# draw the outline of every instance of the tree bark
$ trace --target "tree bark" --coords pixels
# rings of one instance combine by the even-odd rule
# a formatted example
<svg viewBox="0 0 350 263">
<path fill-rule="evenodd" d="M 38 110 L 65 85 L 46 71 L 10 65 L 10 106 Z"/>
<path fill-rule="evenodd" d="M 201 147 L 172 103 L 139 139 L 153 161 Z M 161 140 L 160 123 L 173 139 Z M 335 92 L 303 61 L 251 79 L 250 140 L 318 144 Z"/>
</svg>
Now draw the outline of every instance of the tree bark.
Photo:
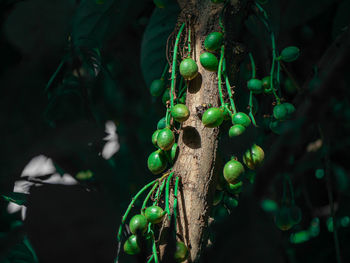
<svg viewBox="0 0 350 263">
<path fill-rule="evenodd" d="M 179 148 L 179 155 L 173 169 L 175 176 L 180 176 L 181 180 L 178 196 L 178 204 L 177 237 L 186 244 L 189 250 L 188 258 L 186 262 L 199 262 L 201 253 L 206 246 L 208 240 L 207 236 L 208 218 L 215 189 L 216 179 L 214 175 L 214 169 L 219 128 L 206 128 L 202 123 L 200 118 L 197 114 L 197 107 L 203 104 L 210 104 L 214 107 L 217 107 L 219 102 L 217 73 L 211 72 L 204 69 L 201 65 L 199 61 L 200 54 L 205 51 L 203 43 L 206 36 L 213 31 L 220 31 L 219 22 L 219 16 L 225 4 L 213 4 L 209 1 L 191 0 L 193 1 L 178 1 L 183 13 L 179 16 L 179 22 L 191 21 L 191 30 L 194 36 L 192 40 L 193 46 L 193 53 L 192 57 L 197 63 L 199 70 L 199 74 L 194 80 L 190 81 L 187 93 L 187 99 L 186 104 L 191 113 L 189 119 L 183 123 L 178 142 Z M 160 245 L 160 256 L 162 262 L 170 262 L 172 256 L 166 257 L 166 247 L 169 246 L 169 238 L 164 240 Z M 237 71 L 239 60 L 233 62 L 229 55 L 227 58 L 230 63 L 230 68 Z M 230 10 L 239 10 L 240 1 L 232 1 Z M 226 37 L 225 46 L 233 48 L 235 42 Z M 164 232 L 169 232 L 170 222 L 166 220 L 163 227 Z M 235 50 L 231 49 L 230 53 Z"/>
</svg>

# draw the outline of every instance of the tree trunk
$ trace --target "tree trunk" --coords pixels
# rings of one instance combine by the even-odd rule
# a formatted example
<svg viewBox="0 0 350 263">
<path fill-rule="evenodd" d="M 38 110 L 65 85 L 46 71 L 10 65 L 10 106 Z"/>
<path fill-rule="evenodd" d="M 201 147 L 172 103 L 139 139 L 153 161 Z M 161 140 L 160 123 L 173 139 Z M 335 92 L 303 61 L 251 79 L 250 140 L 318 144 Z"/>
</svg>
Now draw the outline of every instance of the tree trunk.
<svg viewBox="0 0 350 263">
<path fill-rule="evenodd" d="M 203 43 L 206 36 L 213 31 L 220 31 L 219 20 L 219 16 L 225 4 L 213 4 L 209 1 L 193 0 L 191 1 L 178 1 L 182 9 L 182 13 L 179 18 L 179 22 L 190 21 L 194 38 L 192 39 L 193 49 L 192 57 L 197 63 L 199 70 L 199 74 L 194 80 L 190 81 L 189 87 L 187 93 L 187 99 L 186 103 L 191 113 L 189 119 L 183 123 L 178 142 L 179 146 L 179 155 L 173 169 L 175 176 L 180 176 L 181 180 L 178 196 L 178 205 L 177 234 L 178 238 L 184 242 L 189 250 L 189 254 L 187 262 L 199 262 L 201 253 L 206 246 L 208 241 L 207 235 L 208 219 L 212 201 L 215 190 L 216 178 L 214 175 L 214 169 L 219 128 L 206 128 L 202 123 L 200 118 L 197 114 L 197 107 L 203 104 L 211 104 L 215 107 L 218 106 L 219 99 L 218 94 L 218 88 L 217 73 L 208 71 L 203 68 L 199 61 L 199 55 L 205 51 Z M 231 70 L 237 71 L 239 62 L 236 58 L 243 53 L 238 44 L 226 35 L 225 46 L 230 48 L 230 54 L 226 57 L 230 65 Z M 233 1 L 228 8 L 231 17 L 239 13 L 240 1 Z M 170 262 L 165 255 L 166 253 L 166 247 L 170 243 L 163 238 L 164 242 L 160 246 L 160 256 L 163 262 Z M 166 221 L 163 230 L 169 228 L 170 221 Z M 232 59 L 234 52 L 237 53 L 235 59 Z M 227 28 L 232 28 L 232 26 L 227 25 Z"/>
</svg>

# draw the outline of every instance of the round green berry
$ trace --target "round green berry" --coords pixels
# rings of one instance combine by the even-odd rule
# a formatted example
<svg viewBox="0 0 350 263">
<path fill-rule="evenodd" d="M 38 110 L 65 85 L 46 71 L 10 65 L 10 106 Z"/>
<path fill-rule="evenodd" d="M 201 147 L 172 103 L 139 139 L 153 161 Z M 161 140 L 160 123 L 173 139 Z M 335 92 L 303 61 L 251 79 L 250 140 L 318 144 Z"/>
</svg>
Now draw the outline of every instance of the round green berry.
<svg viewBox="0 0 350 263">
<path fill-rule="evenodd" d="M 284 104 L 279 104 L 275 106 L 274 105 L 273 112 L 273 117 L 274 115 L 275 119 L 280 120 L 285 120 L 287 118 L 288 114 L 287 108 L 286 108 Z"/>
<path fill-rule="evenodd" d="M 277 227 L 281 230 L 285 231 L 290 229 L 293 225 L 293 223 L 291 220 L 290 215 L 290 211 L 288 207 L 284 206 L 282 206 L 282 207 L 278 209 L 276 214 L 275 217 L 275 223 Z"/>
<path fill-rule="evenodd" d="M 212 32 L 206 37 L 204 43 L 204 47 L 209 51 L 215 51 L 220 48 L 223 42 L 223 34 L 219 32 Z"/>
<path fill-rule="evenodd" d="M 150 92 L 152 96 L 156 97 L 160 96 L 163 92 L 165 87 L 165 84 L 163 79 L 155 79 L 157 80 L 153 80 L 150 87 Z"/>
<path fill-rule="evenodd" d="M 177 104 L 171 108 L 171 114 L 174 119 L 178 122 L 182 122 L 186 121 L 189 117 L 190 113 L 189 110 L 186 105 L 182 104 Z"/>
<path fill-rule="evenodd" d="M 163 153 L 159 150 L 158 150 L 150 154 L 150 155 L 147 162 L 148 168 L 152 173 L 156 175 L 161 173 L 162 172 L 166 169 L 167 163 L 166 159 Z"/>
<path fill-rule="evenodd" d="M 224 202 L 225 206 L 231 210 L 238 206 L 238 200 L 235 198 L 231 196 L 225 196 L 224 198 Z"/>
<path fill-rule="evenodd" d="M 235 137 L 240 135 L 245 132 L 245 128 L 244 126 L 240 124 L 238 124 L 231 126 L 231 128 L 229 130 L 229 136 L 230 138 Z"/>
<path fill-rule="evenodd" d="M 159 131 L 160 130 L 156 130 L 152 135 L 152 141 L 153 145 L 157 147 L 157 138 Z"/>
<path fill-rule="evenodd" d="M 284 48 L 281 53 L 279 59 L 284 61 L 287 62 L 291 62 L 296 60 L 299 56 L 300 55 L 300 51 L 298 47 L 293 46 L 289 46 L 289 47 Z"/>
<path fill-rule="evenodd" d="M 148 221 L 149 222 L 153 224 L 156 224 L 161 222 L 163 218 L 165 213 L 161 207 L 157 206 L 151 206 L 147 208 L 146 207 L 145 214 L 144 212 L 146 218 Z"/>
<path fill-rule="evenodd" d="M 166 118 L 164 117 L 158 121 L 157 125 L 157 129 L 160 130 L 165 128 L 166 126 Z"/>
<path fill-rule="evenodd" d="M 263 92 L 266 94 L 270 94 L 272 93 L 271 84 L 271 77 L 269 76 L 267 76 L 262 79 Z"/>
<path fill-rule="evenodd" d="M 123 248 L 124 248 L 124 252 L 129 255 L 133 255 L 138 254 L 141 250 L 139 245 L 138 240 L 136 235 L 131 235 L 125 242 Z"/>
<path fill-rule="evenodd" d="M 239 113 L 234 114 L 232 118 L 232 121 L 234 125 L 235 125 L 239 124 L 245 127 L 248 127 L 250 125 L 251 121 L 250 117 L 246 114 L 242 112 L 237 112 Z"/>
<path fill-rule="evenodd" d="M 286 108 L 288 117 L 289 117 L 294 114 L 295 110 L 296 110 L 293 104 L 289 103 L 283 103 L 283 104 L 285 107 Z"/>
<path fill-rule="evenodd" d="M 254 170 L 259 167 L 262 163 L 264 159 L 264 153 L 263 149 L 259 146 L 255 144 L 252 147 L 244 153 L 243 157 L 243 161 L 244 163 L 249 169 Z"/>
<path fill-rule="evenodd" d="M 231 160 L 225 164 L 223 171 L 223 173 L 224 177 L 227 182 L 232 184 L 237 183 L 238 179 L 244 172 L 244 168 L 242 164 L 238 161 L 233 159 Z"/>
<path fill-rule="evenodd" d="M 216 72 L 218 68 L 218 64 L 219 64 L 217 57 L 214 54 L 207 52 L 200 54 L 200 62 L 201 64 L 206 70 Z"/>
<path fill-rule="evenodd" d="M 163 128 L 165 129 L 160 130 L 157 136 L 157 144 L 159 148 L 165 151 L 170 150 L 173 145 L 175 141 L 175 137 L 173 132 L 168 128 Z"/>
<path fill-rule="evenodd" d="M 242 192 L 242 189 L 243 183 L 241 180 L 240 182 L 231 184 L 232 183 L 227 184 L 226 186 L 226 190 L 231 194 L 238 194 Z"/>
<path fill-rule="evenodd" d="M 186 246 L 183 242 L 176 242 L 176 248 L 174 256 L 175 261 L 177 262 L 181 262 L 185 261 L 188 255 L 188 250 Z"/>
<path fill-rule="evenodd" d="M 224 115 L 222 111 L 218 108 L 216 108 L 212 107 L 214 108 L 209 108 L 209 109 L 205 111 L 202 117 L 202 122 L 205 127 L 212 128 L 220 126 L 224 119 Z"/>
<path fill-rule="evenodd" d="M 195 78 L 197 76 L 198 72 L 198 67 L 195 61 L 191 58 L 187 58 L 183 60 L 182 61 L 180 64 L 180 73 L 183 77 L 183 78 L 187 80 L 191 80 Z"/>
<path fill-rule="evenodd" d="M 147 220 L 145 216 L 140 214 L 136 214 L 138 215 L 133 216 L 130 221 L 129 223 L 129 227 L 131 232 L 132 233 L 136 235 L 140 234 L 144 234 L 146 232 L 147 228 Z"/>
<path fill-rule="evenodd" d="M 162 97 L 162 102 L 165 107 L 167 105 L 167 101 L 171 100 L 170 99 L 170 89 L 166 89 L 163 94 Z"/>
<path fill-rule="evenodd" d="M 250 79 L 247 83 L 247 85 L 248 89 L 254 93 L 255 94 L 259 94 L 263 92 L 263 88 L 262 81 L 258 79 Z"/>
</svg>

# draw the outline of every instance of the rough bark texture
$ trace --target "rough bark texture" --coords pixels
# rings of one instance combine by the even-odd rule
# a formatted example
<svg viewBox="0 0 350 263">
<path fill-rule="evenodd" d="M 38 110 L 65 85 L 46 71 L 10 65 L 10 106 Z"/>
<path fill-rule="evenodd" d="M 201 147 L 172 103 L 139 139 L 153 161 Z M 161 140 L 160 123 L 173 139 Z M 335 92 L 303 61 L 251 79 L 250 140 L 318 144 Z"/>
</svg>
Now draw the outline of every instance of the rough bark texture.
<svg viewBox="0 0 350 263">
<path fill-rule="evenodd" d="M 216 155 L 217 144 L 218 128 L 205 128 L 197 115 L 196 108 L 203 104 L 211 104 L 218 107 L 218 88 L 217 73 L 210 72 L 201 67 L 199 60 L 200 54 L 204 52 L 204 48 L 203 43 L 206 36 L 211 32 L 220 30 L 219 25 L 219 15 L 225 5 L 221 4 L 213 4 L 209 1 L 191 0 L 193 1 L 178 1 L 183 11 L 179 19 L 181 22 L 185 19 L 191 21 L 191 29 L 194 34 L 193 45 L 193 54 L 192 58 L 196 60 L 199 68 L 199 74 L 195 79 L 190 82 L 189 88 L 187 94 L 187 105 L 191 113 L 189 119 L 183 123 L 179 138 L 179 155 L 174 167 L 175 175 L 181 176 L 181 181 L 178 200 L 179 214 L 177 223 L 178 237 L 186 244 L 189 249 L 189 256 L 187 262 L 198 262 L 202 251 L 207 244 L 207 234 L 208 218 L 215 189 L 216 178 L 214 178 L 214 167 Z M 160 250 L 162 262 L 171 262 L 171 256 L 167 257 L 166 247 L 169 246 L 169 237 L 160 246 Z M 169 229 L 169 221 L 165 223 L 163 230 Z M 240 1 L 234 1 L 231 7 L 236 5 Z M 237 70 L 237 64 L 232 67 Z M 233 47 L 232 42 L 228 45 Z"/>
</svg>

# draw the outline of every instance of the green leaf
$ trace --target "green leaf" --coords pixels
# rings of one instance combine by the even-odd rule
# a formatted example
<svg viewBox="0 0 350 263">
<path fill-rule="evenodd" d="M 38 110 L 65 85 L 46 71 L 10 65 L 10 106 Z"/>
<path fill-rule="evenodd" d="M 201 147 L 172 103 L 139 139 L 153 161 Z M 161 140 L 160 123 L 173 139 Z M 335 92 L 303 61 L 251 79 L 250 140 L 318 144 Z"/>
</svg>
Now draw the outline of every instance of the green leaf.
<svg viewBox="0 0 350 263">
<path fill-rule="evenodd" d="M 178 14 L 180 10 L 178 4 L 173 1 L 169 1 L 163 9 L 156 8 L 154 11 L 150 19 L 144 34 L 141 46 L 141 67 L 144 79 L 148 87 L 153 80 L 161 77 L 162 71 L 166 63 L 166 58 L 165 56 L 167 39 L 175 27 Z"/>
<path fill-rule="evenodd" d="M 15 203 L 19 205 L 25 205 L 25 204 L 27 200 L 28 194 L 13 192 L 12 193 L 4 194 L 6 195 L 1 195 L 6 201 Z"/>
<path fill-rule="evenodd" d="M 73 18 L 72 25 L 72 41 L 74 46 L 81 46 L 88 47 L 92 48 L 101 47 L 105 34 L 108 29 L 112 15 L 115 10 L 115 0 L 93 0 L 83 0 L 79 5 L 75 14 Z"/>
</svg>

